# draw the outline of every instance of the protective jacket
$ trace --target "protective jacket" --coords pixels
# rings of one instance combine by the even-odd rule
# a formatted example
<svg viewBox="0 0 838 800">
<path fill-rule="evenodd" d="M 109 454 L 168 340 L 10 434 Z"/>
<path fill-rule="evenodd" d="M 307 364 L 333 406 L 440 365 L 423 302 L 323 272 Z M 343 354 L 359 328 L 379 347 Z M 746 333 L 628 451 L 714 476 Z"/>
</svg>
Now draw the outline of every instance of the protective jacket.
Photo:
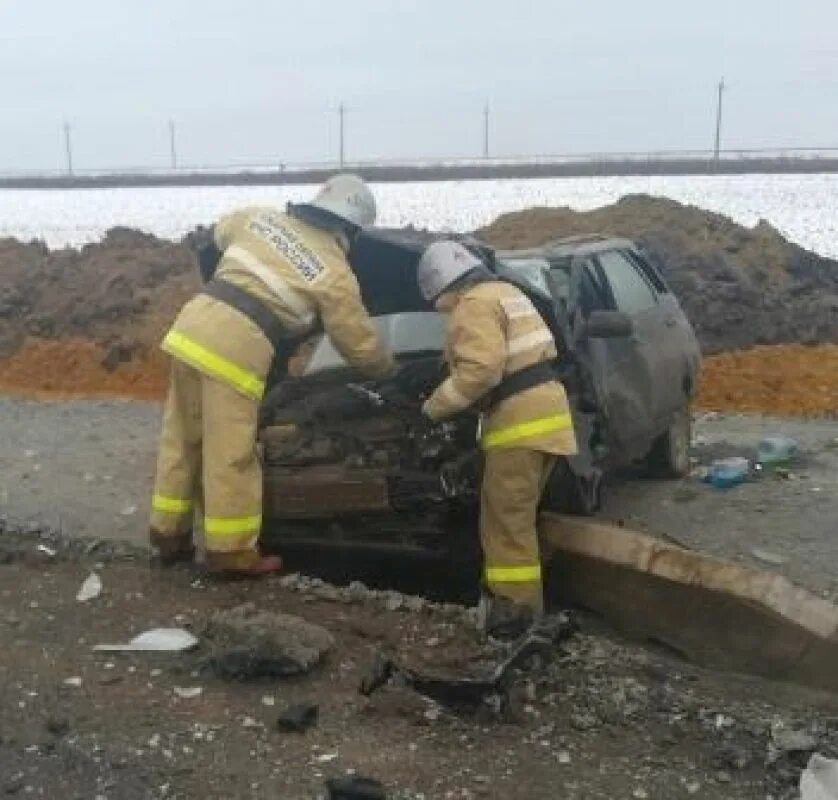
<svg viewBox="0 0 838 800">
<path fill-rule="evenodd" d="M 216 245 L 224 253 L 214 277 L 239 287 L 264 302 L 291 336 L 310 332 L 319 320 L 335 346 L 348 362 L 371 377 L 386 376 L 393 368 L 392 358 L 382 350 L 374 326 L 362 302 L 359 286 L 335 235 L 270 207 L 249 207 L 222 218 L 215 226 Z M 230 305 L 206 294 L 199 294 L 185 305 L 165 339 L 162 349 L 204 374 L 221 381 L 254 400 L 261 400 L 274 352 L 271 343 L 257 324 Z"/>
<path fill-rule="evenodd" d="M 499 281 L 491 281 L 478 284 L 462 292 L 450 316 L 446 352 L 450 374 L 425 403 L 425 412 L 433 419 L 441 419 L 481 403 L 505 377 L 538 363 L 555 361 L 557 354 L 555 339 L 531 301 L 523 292 L 511 284 Z M 566 392 L 558 380 L 537 385 L 511 396 L 486 411 L 483 417 L 481 442 L 484 449 L 507 448 L 525 448 L 555 455 L 576 454 L 576 445 Z"/>
</svg>

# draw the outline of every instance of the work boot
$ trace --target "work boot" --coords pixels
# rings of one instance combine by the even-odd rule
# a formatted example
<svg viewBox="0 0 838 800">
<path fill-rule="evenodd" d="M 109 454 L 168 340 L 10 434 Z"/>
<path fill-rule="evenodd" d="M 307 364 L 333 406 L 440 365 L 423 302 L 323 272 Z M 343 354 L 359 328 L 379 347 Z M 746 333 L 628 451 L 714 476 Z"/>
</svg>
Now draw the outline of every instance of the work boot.
<svg viewBox="0 0 838 800">
<path fill-rule="evenodd" d="M 171 566 L 181 563 L 190 563 L 194 560 L 195 550 L 191 532 L 173 535 L 164 534 L 152 527 L 149 532 L 149 541 L 153 551 L 152 559 L 157 563 L 163 566 Z"/>
<path fill-rule="evenodd" d="M 257 550 L 240 552 L 222 553 L 207 551 L 206 556 L 206 564 L 207 570 L 211 576 L 221 579 L 242 579 L 263 577 L 281 571 L 283 564 L 281 557 L 274 555 L 261 555 Z"/>
<path fill-rule="evenodd" d="M 535 611 L 526 605 L 520 604 L 506 597 L 492 595 L 486 597 L 486 605 L 484 615 L 483 630 L 490 641 L 505 644 L 513 642 L 522 637 L 533 625 L 537 617 Z"/>
</svg>

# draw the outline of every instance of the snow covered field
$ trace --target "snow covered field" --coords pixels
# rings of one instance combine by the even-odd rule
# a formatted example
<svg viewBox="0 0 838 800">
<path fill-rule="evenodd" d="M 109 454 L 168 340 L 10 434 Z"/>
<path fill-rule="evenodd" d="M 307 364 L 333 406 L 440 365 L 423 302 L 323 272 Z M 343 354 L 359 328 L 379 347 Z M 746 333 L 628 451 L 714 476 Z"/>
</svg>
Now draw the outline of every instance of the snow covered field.
<svg viewBox="0 0 838 800">
<path fill-rule="evenodd" d="M 607 204 L 630 192 L 661 195 L 728 215 L 738 222 L 751 226 L 763 216 L 795 242 L 821 253 L 838 258 L 838 174 L 817 175 L 778 175 L 614 177 L 375 184 L 382 225 L 411 225 L 443 230 L 469 231 L 486 224 L 502 213 L 537 206 L 568 206 L 582 211 Z M 78 245 L 98 240 L 108 228 L 119 225 L 136 228 L 175 240 L 201 222 L 207 224 L 226 211 L 245 204 L 264 202 L 278 204 L 310 197 L 314 187 L 296 186 L 292 187 L 211 187 L 93 190 L 0 190 L 0 236 L 44 240 L 51 246 Z"/>
</svg>

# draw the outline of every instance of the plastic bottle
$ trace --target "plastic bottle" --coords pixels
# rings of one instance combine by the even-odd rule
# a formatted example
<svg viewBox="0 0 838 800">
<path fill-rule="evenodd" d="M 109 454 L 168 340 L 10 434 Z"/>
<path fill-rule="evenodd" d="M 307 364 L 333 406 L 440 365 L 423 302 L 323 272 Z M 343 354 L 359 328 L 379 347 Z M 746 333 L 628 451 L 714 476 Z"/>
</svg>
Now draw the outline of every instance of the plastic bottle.
<svg viewBox="0 0 838 800">
<path fill-rule="evenodd" d="M 705 480 L 716 488 L 727 489 L 742 483 L 750 476 L 750 463 L 748 459 L 741 457 L 732 457 L 714 461 L 711 465 Z"/>
<path fill-rule="evenodd" d="M 763 468 L 768 470 L 788 466 L 798 454 L 799 445 L 794 439 L 781 435 L 764 437 L 758 445 L 757 460 Z"/>
</svg>

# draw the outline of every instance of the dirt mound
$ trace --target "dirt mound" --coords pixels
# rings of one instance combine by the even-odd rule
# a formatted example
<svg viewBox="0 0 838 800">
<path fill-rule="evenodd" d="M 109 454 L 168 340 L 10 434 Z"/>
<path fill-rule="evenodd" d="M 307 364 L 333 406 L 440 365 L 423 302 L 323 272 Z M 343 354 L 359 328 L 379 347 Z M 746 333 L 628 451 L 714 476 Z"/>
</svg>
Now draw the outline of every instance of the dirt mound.
<svg viewBox="0 0 838 800">
<path fill-rule="evenodd" d="M 821 257 L 790 242 L 764 220 L 750 230 L 725 217 L 663 198 L 636 195 L 623 198 L 618 203 L 588 212 L 577 212 L 567 208 L 540 208 L 504 215 L 476 234 L 491 245 L 502 248 L 533 247 L 564 236 L 597 233 L 625 236 L 638 241 L 665 275 L 692 322 L 706 354 L 752 346 L 756 344 L 838 342 L 838 262 Z"/>
<path fill-rule="evenodd" d="M 194 259 L 186 244 L 167 242 L 133 230 L 119 228 L 110 230 L 102 241 L 79 249 L 50 250 L 40 242 L 23 243 L 9 239 L 0 240 L 0 357 L 16 353 L 29 335 L 44 339 L 87 338 L 104 346 L 103 358 L 108 367 L 153 349 L 180 307 L 199 287 L 199 279 Z"/>
<path fill-rule="evenodd" d="M 168 373 L 168 361 L 166 355 L 155 348 L 149 348 L 147 352 L 135 353 L 130 361 L 109 366 L 109 357 L 114 351 L 93 341 L 81 339 L 54 340 L 26 339 L 14 355 L 0 359 L 0 393 L 26 396 L 44 399 L 63 399 L 98 396 L 151 400 L 163 399 L 166 390 Z"/>
<path fill-rule="evenodd" d="M 825 345 L 810 347 L 798 345 L 756 347 L 750 350 L 718 354 L 704 360 L 697 407 L 710 410 L 756 412 L 797 416 L 838 415 L 838 345 Z"/>
</svg>

